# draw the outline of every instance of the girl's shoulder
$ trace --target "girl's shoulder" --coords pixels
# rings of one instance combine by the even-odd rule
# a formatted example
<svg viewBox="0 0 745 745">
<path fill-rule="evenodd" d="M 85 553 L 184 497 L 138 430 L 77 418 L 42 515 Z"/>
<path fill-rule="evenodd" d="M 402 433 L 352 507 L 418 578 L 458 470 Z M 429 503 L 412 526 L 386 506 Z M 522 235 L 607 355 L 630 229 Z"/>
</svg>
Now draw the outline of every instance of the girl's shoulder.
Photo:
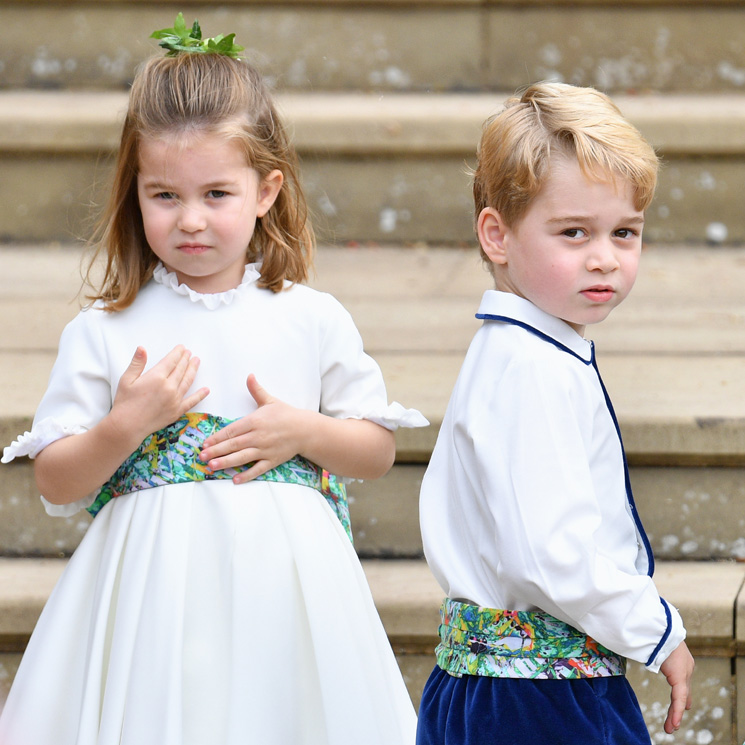
<svg viewBox="0 0 745 745">
<path fill-rule="evenodd" d="M 308 312 L 314 312 L 345 315 L 350 315 L 345 307 L 335 296 L 330 293 L 316 289 L 304 284 L 287 283 L 284 289 L 277 293 L 270 293 L 276 298 L 278 303 L 285 303 L 289 305 L 302 307 Z"/>
</svg>

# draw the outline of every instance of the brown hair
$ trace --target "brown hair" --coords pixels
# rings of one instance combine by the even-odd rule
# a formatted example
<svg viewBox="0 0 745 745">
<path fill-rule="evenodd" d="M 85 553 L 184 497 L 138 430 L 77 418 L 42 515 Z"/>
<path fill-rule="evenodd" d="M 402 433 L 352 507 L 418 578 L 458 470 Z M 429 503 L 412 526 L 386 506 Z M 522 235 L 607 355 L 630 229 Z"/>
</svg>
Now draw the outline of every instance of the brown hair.
<svg viewBox="0 0 745 745">
<path fill-rule="evenodd" d="M 109 198 L 93 240 L 94 252 L 88 274 L 99 254 L 107 257 L 99 292 L 88 299 L 103 301 L 106 311 L 121 311 L 132 303 L 143 284 L 149 280 L 158 261 L 146 240 L 137 194 L 138 150 L 142 139 L 177 133 L 198 133 L 217 134 L 239 143 L 245 152 L 247 163 L 263 178 L 276 168 L 283 172 L 284 182 L 276 200 L 266 215 L 258 219 L 247 251 L 246 262 L 262 260 L 260 286 L 279 292 L 286 281 L 301 282 L 307 278 L 314 250 L 314 236 L 307 214 L 307 207 L 299 180 L 297 157 L 260 74 L 247 62 L 216 54 L 180 54 L 174 57 L 157 57 L 149 60 L 138 70 L 132 86 Z"/>
<path fill-rule="evenodd" d="M 484 208 L 491 207 L 498 212 L 507 225 L 514 226 L 522 217 L 548 177 L 552 153 L 576 157 L 582 172 L 589 177 L 602 181 L 618 178 L 629 182 L 633 189 L 635 208 L 643 212 L 651 203 L 656 186 L 659 161 L 652 147 L 606 95 L 594 89 L 558 83 L 537 83 L 506 101 L 504 110 L 485 121 L 478 150 L 473 189 L 476 220 Z"/>
</svg>

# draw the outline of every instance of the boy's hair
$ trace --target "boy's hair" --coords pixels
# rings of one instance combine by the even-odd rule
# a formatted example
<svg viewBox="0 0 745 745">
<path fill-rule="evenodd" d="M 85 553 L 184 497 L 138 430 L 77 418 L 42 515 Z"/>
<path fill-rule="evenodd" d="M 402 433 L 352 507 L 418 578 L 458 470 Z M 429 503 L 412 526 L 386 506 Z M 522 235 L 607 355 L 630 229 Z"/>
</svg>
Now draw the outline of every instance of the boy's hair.
<svg viewBox="0 0 745 745">
<path fill-rule="evenodd" d="M 577 158 L 581 171 L 590 178 L 602 181 L 619 178 L 632 185 L 636 210 L 644 211 L 652 201 L 656 185 L 659 162 L 654 150 L 607 96 L 597 90 L 558 83 L 538 83 L 528 87 L 520 94 L 508 99 L 503 110 L 485 121 L 478 149 L 473 188 L 476 219 L 484 208 L 490 207 L 496 210 L 508 226 L 516 226 L 548 177 L 551 158 L 556 154 Z"/>
<path fill-rule="evenodd" d="M 180 54 L 174 57 L 151 58 L 137 72 L 131 90 L 109 199 L 93 241 L 95 249 L 91 267 L 99 254 L 106 253 L 107 261 L 100 291 L 89 299 L 102 300 L 108 311 L 122 310 L 131 304 L 142 285 L 150 279 L 158 259 L 148 246 L 138 200 L 137 185 L 139 144 L 143 139 L 176 134 L 202 134 L 223 136 L 243 148 L 248 165 L 256 170 L 261 180 L 276 168 L 283 173 L 284 181 L 276 200 L 267 214 L 257 220 L 246 258 L 247 263 L 262 258 L 260 285 L 276 292 L 281 291 L 285 280 L 302 283 L 307 277 L 314 249 L 314 235 L 307 216 L 307 206 L 299 181 L 297 157 L 260 74 L 247 62 L 216 54 Z"/>
</svg>

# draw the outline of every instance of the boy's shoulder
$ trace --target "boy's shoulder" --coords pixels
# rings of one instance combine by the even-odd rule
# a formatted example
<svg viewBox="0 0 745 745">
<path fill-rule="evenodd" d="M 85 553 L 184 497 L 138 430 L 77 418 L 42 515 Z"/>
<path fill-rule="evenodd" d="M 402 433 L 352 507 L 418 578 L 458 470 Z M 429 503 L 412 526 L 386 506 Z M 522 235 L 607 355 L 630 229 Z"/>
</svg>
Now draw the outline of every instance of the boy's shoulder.
<svg viewBox="0 0 745 745">
<path fill-rule="evenodd" d="M 483 296 L 476 317 L 484 321 L 481 330 L 483 336 L 496 336 L 500 339 L 487 342 L 494 345 L 496 351 L 507 354 L 516 359 L 552 358 L 561 357 L 563 353 L 589 367 L 593 363 L 593 345 L 581 336 L 565 322 L 543 311 L 528 300 L 510 293 L 495 291 L 486 291 Z"/>
</svg>

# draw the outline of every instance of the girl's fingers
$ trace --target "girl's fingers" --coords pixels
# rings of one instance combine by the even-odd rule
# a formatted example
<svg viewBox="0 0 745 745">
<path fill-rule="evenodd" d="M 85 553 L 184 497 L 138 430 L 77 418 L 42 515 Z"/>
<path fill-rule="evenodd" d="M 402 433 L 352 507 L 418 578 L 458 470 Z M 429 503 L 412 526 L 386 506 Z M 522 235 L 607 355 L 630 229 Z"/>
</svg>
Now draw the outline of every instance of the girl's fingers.
<svg viewBox="0 0 745 745">
<path fill-rule="evenodd" d="M 138 346 L 129 365 L 120 378 L 126 383 L 131 383 L 138 379 L 141 376 L 147 362 L 147 357 L 146 350 L 142 347 Z"/>
<path fill-rule="evenodd" d="M 175 372 L 173 375 L 174 379 L 179 381 L 178 388 L 180 393 L 185 395 L 194 382 L 200 363 L 199 357 L 192 357 L 187 362 L 186 366 L 179 378 L 179 373 Z"/>
<path fill-rule="evenodd" d="M 222 456 L 210 457 L 207 461 L 208 467 L 213 471 L 217 471 L 252 464 L 250 472 L 256 471 L 250 478 L 260 474 L 257 468 L 259 464 L 267 461 L 260 461 L 260 456 L 259 451 L 253 448 L 248 448 Z M 270 467 L 268 465 L 261 474 Z"/>
<path fill-rule="evenodd" d="M 183 401 L 183 410 L 182 414 L 187 412 L 208 396 L 210 391 L 207 387 L 203 387 Z"/>
<path fill-rule="evenodd" d="M 206 439 L 204 443 L 204 448 L 210 448 L 220 444 L 225 444 L 220 453 L 228 452 L 232 449 L 239 447 L 239 438 L 250 431 L 249 417 L 243 417 L 242 419 L 232 422 L 215 432 Z"/>
<path fill-rule="evenodd" d="M 245 471 L 241 471 L 232 478 L 234 484 L 241 484 L 246 483 L 262 475 L 271 469 L 271 464 L 267 461 L 257 461 L 252 467 Z"/>
<path fill-rule="evenodd" d="M 192 360 L 191 352 L 185 349 L 181 348 L 180 354 L 173 360 L 168 360 L 174 364 L 166 373 L 166 377 L 178 383 L 181 383 L 188 371 Z M 170 353 L 165 359 L 170 359 Z"/>
<path fill-rule="evenodd" d="M 153 370 L 160 370 L 166 377 L 169 376 L 182 360 L 184 354 L 189 355 L 191 354 L 182 345 L 177 345 L 156 364 L 154 365 Z"/>
<path fill-rule="evenodd" d="M 211 438 L 203 443 L 202 454 L 201 456 L 202 460 L 210 460 L 215 458 L 219 458 L 233 454 L 243 453 L 249 450 L 257 450 L 252 446 L 250 438 L 246 435 L 242 435 L 215 442 L 215 441 L 210 442 Z M 239 464 L 244 464 L 248 461 L 244 460 Z M 238 463 L 231 463 L 230 466 L 235 465 Z"/>
</svg>

